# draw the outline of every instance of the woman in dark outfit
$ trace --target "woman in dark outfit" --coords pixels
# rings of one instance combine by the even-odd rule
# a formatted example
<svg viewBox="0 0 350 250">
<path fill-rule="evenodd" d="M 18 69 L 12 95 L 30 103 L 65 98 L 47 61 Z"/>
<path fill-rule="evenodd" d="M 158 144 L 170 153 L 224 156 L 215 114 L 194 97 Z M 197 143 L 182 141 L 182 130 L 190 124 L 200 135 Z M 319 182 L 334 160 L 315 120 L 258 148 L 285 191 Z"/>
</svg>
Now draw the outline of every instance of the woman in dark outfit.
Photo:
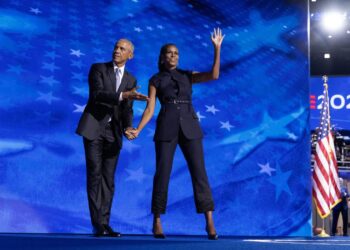
<svg viewBox="0 0 350 250">
<path fill-rule="evenodd" d="M 149 101 L 137 129 L 132 131 L 133 136 L 137 137 L 140 132 L 153 116 L 157 96 L 161 104 L 161 109 L 157 119 L 157 124 L 154 137 L 156 153 L 156 171 L 154 178 L 152 200 L 152 213 L 154 214 L 153 229 L 153 233 L 156 238 L 165 238 L 161 225 L 160 214 L 164 214 L 166 209 L 168 188 L 169 181 L 175 150 L 178 144 L 180 146 L 188 165 L 192 180 L 196 208 L 198 213 L 204 213 L 206 221 L 206 229 L 209 239 L 217 240 L 217 236 L 212 216 L 212 211 L 214 211 L 214 204 L 204 164 L 204 158 L 202 142 L 203 135 L 199 123 L 198 118 L 192 106 L 192 84 L 211 80 L 218 79 L 220 66 L 220 54 L 221 44 L 224 38 L 220 29 L 214 29 L 211 39 L 214 46 L 214 60 L 212 68 L 210 72 L 193 72 L 181 70 L 177 68 L 179 55 L 177 47 L 173 44 L 167 44 L 162 47 L 160 52 L 158 64 L 159 72 L 152 77 L 149 82 Z"/>
</svg>

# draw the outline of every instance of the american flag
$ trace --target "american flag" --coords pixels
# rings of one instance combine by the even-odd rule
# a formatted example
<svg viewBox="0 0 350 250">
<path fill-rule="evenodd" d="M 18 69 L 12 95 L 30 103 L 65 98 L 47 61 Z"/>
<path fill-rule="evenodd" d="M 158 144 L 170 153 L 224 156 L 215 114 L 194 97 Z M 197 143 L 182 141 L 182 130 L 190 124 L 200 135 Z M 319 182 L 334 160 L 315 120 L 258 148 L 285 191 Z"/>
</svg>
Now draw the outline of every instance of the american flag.
<svg viewBox="0 0 350 250">
<path fill-rule="evenodd" d="M 330 127 L 329 101 L 328 96 L 328 88 L 326 82 L 324 85 L 324 98 L 321 110 L 321 121 L 319 130 L 317 132 L 317 139 L 313 177 L 313 197 L 315 201 L 318 213 L 322 219 L 329 215 L 331 210 L 341 199 L 337 164 L 335 151 L 333 137 Z"/>
</svg>

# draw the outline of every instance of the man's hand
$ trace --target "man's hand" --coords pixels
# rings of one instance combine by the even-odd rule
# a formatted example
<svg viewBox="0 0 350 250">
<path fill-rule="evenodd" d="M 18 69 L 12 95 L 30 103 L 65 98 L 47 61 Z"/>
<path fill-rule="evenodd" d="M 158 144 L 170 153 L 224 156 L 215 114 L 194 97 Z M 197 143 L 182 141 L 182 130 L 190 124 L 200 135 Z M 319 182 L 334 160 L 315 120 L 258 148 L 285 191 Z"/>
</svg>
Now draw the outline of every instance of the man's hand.
<svg viewBox="0 0 350 250">
<path fill-rule="evenodd" d="M 128 140 L 132 140 L 136 138 L 132 132 L 134 129 L 135 128 L 129 127 L 124 131 L 124 133 Z"/>
<path fill-rule="evenodd" d="M 123 99 L 134 100 L 148 101 L 148 96 L 142 94 L 136 91 L 136 90 L 140 88 L 139 86 L 138 86 L 134 88 L 129 91 L 123 92 L 122 93 L 122 97 Z"/>
<path fill-rule="evenodd" d="M 136 128 L 133 129 L 129 132 L 136 138 L 137 138 L 140 132 L 141 131 Z"/>
</svg>

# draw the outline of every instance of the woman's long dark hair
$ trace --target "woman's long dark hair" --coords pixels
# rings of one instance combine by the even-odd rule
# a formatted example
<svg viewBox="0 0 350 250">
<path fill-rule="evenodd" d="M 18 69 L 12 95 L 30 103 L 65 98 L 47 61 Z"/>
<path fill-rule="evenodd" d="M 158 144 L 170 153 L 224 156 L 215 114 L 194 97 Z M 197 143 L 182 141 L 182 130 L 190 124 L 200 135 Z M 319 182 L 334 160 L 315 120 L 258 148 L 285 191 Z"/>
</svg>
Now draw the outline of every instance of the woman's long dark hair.
<svg viewBox="0 0 350 250">
<path fill-rule="evenodd" d="M 163 62 L 162 64 L 162 56 L 166 54 L 168 47 L 172 47 L 170 46 L 176 47 L 176 45 L 171 43 L 166 43 L 168 44 L 165 44 L 161 47 L 159 56 L 158 61 L 158 68 L 160 72 L 166 70 L 166 68 L 165 67 Z"/>
</svg>

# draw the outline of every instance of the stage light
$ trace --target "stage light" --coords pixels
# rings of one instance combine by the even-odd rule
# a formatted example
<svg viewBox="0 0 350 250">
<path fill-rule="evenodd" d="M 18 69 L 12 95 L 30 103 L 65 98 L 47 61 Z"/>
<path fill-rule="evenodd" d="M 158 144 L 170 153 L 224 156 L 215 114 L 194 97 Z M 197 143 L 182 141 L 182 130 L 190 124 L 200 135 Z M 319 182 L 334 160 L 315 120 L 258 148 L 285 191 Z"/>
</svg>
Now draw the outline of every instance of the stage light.
<svg viewBox="0 0 350 250">
<path fill-rule="evenodd" d="M 324 56 L 325 59 L 330 59 L 331 55 L 329 53 L 325 53 Z"/>
<path fill-rule="evenodd" d="M 322 25 L 325 30 L 332 32 L 332 31 L 335 32 L 339 30 L 344 26 L 346 17 L 346 13 L 342 13 L 334 11 L 330 12 L 327 12 L 322 14 Z"/>
</svg>

